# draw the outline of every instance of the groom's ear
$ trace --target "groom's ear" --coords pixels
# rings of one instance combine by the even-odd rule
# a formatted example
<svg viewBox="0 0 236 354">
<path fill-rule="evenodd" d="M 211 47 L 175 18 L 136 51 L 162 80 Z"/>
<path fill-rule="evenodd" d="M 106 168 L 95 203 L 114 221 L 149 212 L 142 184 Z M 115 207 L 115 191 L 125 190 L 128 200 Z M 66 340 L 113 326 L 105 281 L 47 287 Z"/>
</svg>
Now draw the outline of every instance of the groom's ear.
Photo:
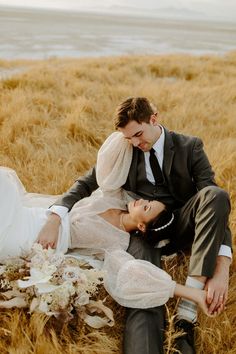
<svg viewBox="0 0 236 354">
<path fill-rule="evenodd" d="M 159 116 L 158 118 L 159 112 L 155 112 L 157 113 L 153 113 L 150 118 L 150 122 L 149 123 L 154 126 L 157 125 L 158 125 L 158 120 Z"/>
<path fill-rule="evenodd" d="M 145 232 L 146 230 L 146 225 L 143 223 L 138 223 L 138 225 L 137 226 L 140 231 Z"/>
</svg>

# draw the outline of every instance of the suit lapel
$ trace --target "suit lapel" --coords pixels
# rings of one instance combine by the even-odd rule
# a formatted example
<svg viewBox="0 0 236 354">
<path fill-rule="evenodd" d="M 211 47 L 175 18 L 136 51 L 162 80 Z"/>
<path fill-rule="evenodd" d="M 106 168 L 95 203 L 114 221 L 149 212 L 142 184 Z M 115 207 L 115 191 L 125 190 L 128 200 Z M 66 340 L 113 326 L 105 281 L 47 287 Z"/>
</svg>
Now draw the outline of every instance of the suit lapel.
<svg viewBox="0 0 236 354">
<path fill-rule="evenodd" d="M 137 180 L 138 156 L 139 151 L 138 148 L 133 148 L 133 155 L 131 164 L 130 169 L 128 180 L 129 182 L 130 190 L 134 191 L 136 190 Z"/>
<path fill-rule="evenodd" d="M 164 150 L 164 154 L 163 167 L 165 174 L 167 177 L 168 178 L 170 174 L 172 163 L 174 155 L 174 145 L 172 137 L 170 132 L 165 128 L 164 127 L 165 133 L 165 137 Z"/>
</svg>

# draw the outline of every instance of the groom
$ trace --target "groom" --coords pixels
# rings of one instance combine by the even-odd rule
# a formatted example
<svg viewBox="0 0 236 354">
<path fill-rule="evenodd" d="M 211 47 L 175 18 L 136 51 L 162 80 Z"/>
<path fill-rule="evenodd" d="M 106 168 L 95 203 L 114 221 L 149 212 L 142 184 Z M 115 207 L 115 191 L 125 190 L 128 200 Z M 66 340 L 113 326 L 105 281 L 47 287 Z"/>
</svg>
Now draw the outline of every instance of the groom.
<svg viewBox="0 0 236 354">
<path fill-rule="evenodd" d="M 147 260 L 160 267 L 161 254 L 169 254 L 179 251 L 191 251 L 188 275 L 186 285 L 206 290 L 210 314 L 222 312 L 227 299 L 228 287 L 229 267 L 231 259 L 231 235 L 228 225 L 228 217 L 230 210 L 230 204 L 228 194 L 217 186 L 214 180 L 214 174 L 204 151 L 202 142 L 199 138 L 187 136 L 169 131 L 158 123 L 158 114 L 148 100 L 142 97 L 134 97 L 126 100 L 118 106 L 115 119 L 115 126 L 134 147 L 132 161 L 127 180 L 123 187 L 134 196 L 152 200 L 156 199 L 162 201 L 175 213 L 175 234 L 167 236 L 170 242 L 163 248 L 154 248 L 141 238 L 132 234 L 128 251 L 136 258 Z M 124 344 L 124 354 L 152 354 L 163 353 L 164 317 L 164 307 L 145 309 L 127 309 L 127 315 Z M 89 171 L 87 175 L 77 180 L 70 190 L 61 197 L 51 209 L 52 213 L 39 235 L 39 241 L 47 245 L 49 234 L 53 241 L 57 236 L 61 218 L 71 209 L 75 202 L 91 194 L 97 187 L 95 167 Z M 176 330 L 182 329 L 184 334 L 176 340 L 177 349 L 184 354 L 195 353 L 193 333 L 197 317 L 197 309 L 194 303 L 181 299 L 177 312 Z"/>
</svg>

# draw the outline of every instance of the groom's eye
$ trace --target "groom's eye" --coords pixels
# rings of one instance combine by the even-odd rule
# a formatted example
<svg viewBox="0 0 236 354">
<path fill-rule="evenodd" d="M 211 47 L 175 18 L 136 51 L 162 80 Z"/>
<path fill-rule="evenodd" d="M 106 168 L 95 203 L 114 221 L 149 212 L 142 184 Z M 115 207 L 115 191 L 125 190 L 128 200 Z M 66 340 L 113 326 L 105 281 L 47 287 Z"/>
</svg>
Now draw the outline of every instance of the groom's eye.
<svg viewBox="0 0 236 354">
<path fill-rule="evenodd" d="M 148 211 L 152 208 L 148 205 L 145 205 L 144 207 L 144 211 Z"/>
<path fill-rule="evenodd" d="M 139 132 L 134 136 L 139 137 L 141 136 L 143 132 L 141 132 L 143 131 Z"/>
</svg>

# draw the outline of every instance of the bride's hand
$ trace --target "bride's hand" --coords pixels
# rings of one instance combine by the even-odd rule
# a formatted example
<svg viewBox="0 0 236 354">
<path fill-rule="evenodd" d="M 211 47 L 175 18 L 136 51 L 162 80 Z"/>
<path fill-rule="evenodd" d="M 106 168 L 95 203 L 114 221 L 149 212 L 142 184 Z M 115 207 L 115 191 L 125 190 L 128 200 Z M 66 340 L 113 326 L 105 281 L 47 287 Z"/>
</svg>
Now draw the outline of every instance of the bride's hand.
<svg viewBox="0 0 236 354">
<path fill-rule="evenodd" d="M 56 248 L 57 244 L 58 237 L 59 231 L 59 227 L 61 222 L 61 218 L 56 214 L 52 213 L 53 214 L 50 214 L 46 223 L 40 231 L 36 242 L 42 245 L 43 248 L 47 248 L 51 247 L 52 248 Z"/>
<path fill-rule="evenodd" d="M 194 289 L 195 291 L 196 301 L 198 305 L 201 309 L 205 315 L 212 317 L 212 316 L 209 312 L 209 308 L 207 304 L 206 299 L 207 294 L 205 290 L 195 289 Z"/>
<path fill-rule="evenodd" d="M 197 298 L 196 301 L 198 304 L 198 305 L 205 314 L 206 315 L 210 317 L 215 317 L 215 316 L 220 314 L 223 310 L 223 305 L 219 306 L 215 311 L 211 312 L 209 310 L 209 306 L 207 303 L 207 292 L 204 290 L 196 289 L 196 294 Z"/>
</svg>

